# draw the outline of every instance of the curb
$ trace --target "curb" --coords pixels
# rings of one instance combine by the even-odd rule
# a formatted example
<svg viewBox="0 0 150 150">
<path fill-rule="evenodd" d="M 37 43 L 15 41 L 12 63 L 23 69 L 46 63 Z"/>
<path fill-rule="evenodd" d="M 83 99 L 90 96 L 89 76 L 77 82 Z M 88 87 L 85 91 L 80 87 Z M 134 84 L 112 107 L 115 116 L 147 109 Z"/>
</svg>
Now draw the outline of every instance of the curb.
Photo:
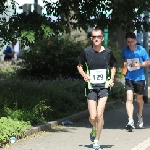
<svg viewBox="0 0 150 150">
<path fill-rule="evenodd" d="M 52 129 L 57 125 L 63 124 L 61 123 L 66 120 L 72 121 L 72 122 L 82 118 L 88 117 L 89 113 L 88 114 L 88 110 L 86 110 L 81 112 L 80 112 L 76 114 L 70 115 L 72 116 L 65 117 L 61 119 L 55 120 L 57 121 L 52 121 L 45 124 L 40 125 L 33 127 L 29 130 L 26 130 L 25 132 L 25 136 L 29 136 L 33 134 L 37 133 L 41 131 L 46 131 Z M 106 105 L 106 106 L 105 110 L 107 111 L 111 109 L 116 107 L 118 105 L 122 103 L 122 100 L 116 100 L 118 101 L 108 102 Z"/>
</svg>

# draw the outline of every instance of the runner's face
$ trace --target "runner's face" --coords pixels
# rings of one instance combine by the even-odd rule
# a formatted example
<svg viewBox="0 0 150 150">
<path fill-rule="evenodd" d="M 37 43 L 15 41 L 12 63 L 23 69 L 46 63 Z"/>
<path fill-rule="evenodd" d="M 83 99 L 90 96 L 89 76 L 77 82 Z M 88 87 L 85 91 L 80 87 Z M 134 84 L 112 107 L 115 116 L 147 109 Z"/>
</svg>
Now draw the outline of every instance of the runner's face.
<svg viewBox="0 0 150 150">
<path fill-rule="evenodd" d="M 134 49 L 136 45 L 136 39 L 132 38 L 127 38 L 126 43 L 127 41 L 127 45 L 128 45 L 130 49 Z"/>
<path fill-rule="evenodd" d="M 100 30 L 98 31 L 93 31 L 92 33 L 91 40 L 93 41 L 93 45 L 98 46 L 96 45 L 101 45 L 102 42 L 104 38 Z"/>
</svg>

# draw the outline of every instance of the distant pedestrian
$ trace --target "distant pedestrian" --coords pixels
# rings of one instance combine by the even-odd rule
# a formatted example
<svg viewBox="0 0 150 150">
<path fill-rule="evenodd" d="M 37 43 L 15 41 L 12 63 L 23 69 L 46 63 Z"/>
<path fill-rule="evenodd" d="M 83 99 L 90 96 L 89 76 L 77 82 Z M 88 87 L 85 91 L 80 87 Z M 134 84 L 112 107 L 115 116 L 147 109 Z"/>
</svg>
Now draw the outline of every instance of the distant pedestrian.
<svg viewBox="0 0 150 150">
<path fill-rule="evenodd" d="M 100 146 L 99 141 L 101 132 L 103 128 L 104 122 L 103 115 L 107 99 L 108 99 L 109 88 L 114 86 L 114 79 L 116 71 L 116 67 L 115 67 L 117 63 L 111 50 L 102 46 L 102 42 L 104 38 L 102 30 L 98 29 L 94 29 L 91 34 L 90 37 L 93 43 L 93 45 L 86 48 L 81 52 L 79 59 L 79 63 L 77 67 L 77 68 L 79 72 L 87 83 L 86 86 L 85 92 L 87 99 L 89 113 L 90 115 L 89 120 L 92 125 L 93 125 L 92 130 L 90 134 L 90 138 L 93 143 L 93 149 L 95 149 L 100 150 Z M 84 67 L 86 67 L 86 71 L 83 70 Z"/>
<path fill-rule="evenodd" d="M 137 42 L 135 33 L 131 32 L 127 32 L 129 33 L 126 33 L 125 38 L 127 43 L 127 47 L 126 47 L 122 50 L 122 54 L 121 56 L 123 60 L 123 67 L 127 67 L 127 71 L 125 77 L 125 86 L 127 94 L 126 107 L 128 118 L 128 122 L 126 126 L 127 131 L 128 130 L 131 130 L 135 128 L 134 124 L 133 113 L 134 109 L 133 102 L 134 92 L 136 95 L 136 100 L 138 105 L 137 120 L 137 127 L 142 128 L 143 126 L 143 117 L 142 115 L 144 103 L 143 99 L 143 95 L 145 86 L 145 80 L 144 67 L 149 66 L 150 64 L 150 59 L 146 50 L 141 46 L 135 43 L 137 43 Z"/>
<path fill-rule="evenodd" d="M 7 45 L 7 46 L 3 53 L 4 55 L 4 61 L 9 61 L 13 59 L 14 57 L 14 46 L 16 45 L 17 41 L 18 40 L 14 39 L 12 40 L 10 45 Z"/>
</svg>

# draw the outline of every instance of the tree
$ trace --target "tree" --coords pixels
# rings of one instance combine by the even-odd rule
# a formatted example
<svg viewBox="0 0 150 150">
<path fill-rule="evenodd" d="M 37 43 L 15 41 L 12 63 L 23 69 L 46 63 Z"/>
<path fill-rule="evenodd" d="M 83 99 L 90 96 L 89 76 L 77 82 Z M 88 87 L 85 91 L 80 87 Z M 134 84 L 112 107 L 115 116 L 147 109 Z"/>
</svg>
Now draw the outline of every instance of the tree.
<svg viewBox="0 0 150 150">
<path fill-rule="evenodd" d="M 10 0 L 10 6 L 7 6 L 6 0 L 2 2 L 4 3 L 0 3 L 1 4 L 0 11 L 1 12 L 6 16 L 9 10 L 7 8 L 11 6 L 11 7 L 14 11 L 14 14 L 7 19 L 4 17 L 1 18 L 0 23 L 0 37 L 2 40 L 1 42 L 2 46 L 8 42 L 12 40 L 12 38 L 18 38 L 23 43 L 26 45 L 30 45 L 30 46 L 34 45 L 34 43 L 40 39 L 46 38 L 48 39 L 53 34 L 53 30 L 51 29 L 51 25 L 53 28 L 54 24 L 54 23 L 51 22 L 50 19 L 35 12 L 31 12 L 28 14 L 24 13 L 20 14 L 16 14 L 15 10 L 18 5 L 14 0 Z"/>
<path fill-rule="evenodd" d="M 124 30 L 136 29 L 140 29 L 143 26 L 146 30 L 150 30 L 149 26 L 146 22 L 144 17 L 140 15 L 145 11 L 149 11 L 150 9 L 150 0 L 145 1 L 141 0 L 130 0 L 68 0 L 64 0 L 58 1 L 54 3 L 44 0 L 47 11 L 50 15 L 54 11 L 56 16 L 57 16 L 61 15 L 63 20 L 65 20 L 65 24 L 69 24 L 73 27 L 75 28 L 80 27 L 86 30 L 88 26 L 88 25 L 93 26 L 97 25 L 98 26 L 102 28 L 106 28 L 107 27 L 110 29 L 115 29 L 119 27 L 120 28 Z M 70 12 L 75 12 L 71 14 Z"/>
<path fill-rule="evenodd" d="M 12 38 L 13 37 L 19 38 L 22 42 L 23 43 L 27 45 L 31 45 L 35 43 L 38 40 L 42 38 L 49 38 L 53 33 L 52 29 L 50 27 L 50 21 L 46 17 L 42 16 L 37 13 L 33 12 L 30 12 L 27 16 L 26 13 L 24 13 L 12 16 L 13 17 L 10 17 L 8 22 L 5 20 L 3 20 L 3 24 L 0 27 L 0 34 L 2 39 L 3 37 L 4 41 L 10 41 Z"/>
<path fill-rule="evenodd" d="M 121 29 L 126 31 L 133 30 L 138 29 L 136 30 L 143 29 L 150 30 L 149 24 L 146 21 L 145 17 L 140 15 L 146 11 L 150 11 L 150 0 L 145 1 L 143 0 L 132 0 L 132 2 L 129 0 L 63 0 L 52 2 L 52 0 L 43 0 L 45 7 L 47 11 L 47 15 L 53 14 L 54 16 L 59 17 L 59 20 L 55 22 L 52 22 L 51 17 L 47 17 L 43 15 L 42 16 L 36 13 L 37 12 L 32 12 L 27 15 L 23 13 L 24 14 L 17 14 L 14 16 L 10 17 L 9 21 L 4 20 L 6 19 L 1 20 L 0 33 L 1 37 L 6 41 L 9 41 L 12 36 L 19 37 L 25 41 L 25 43 L 29 45 L 34 43 L 38 38 L 47 37 L 51 35 L 52 31 L 57 34 L 60 32 L 68 32 L 72 29 L 79 29 L 81 28 L 87 31 L 88 26 L 98 26 L 102 29 L 107 28 L 113 30 L 117 28 L 121 28 Z M 0 13 L 4 12 L 6 7 L 3 7 L 6 0 L 2 0 L 0 3 Z M 15 4 L 14 0 L 11 0 L 13 9 L 15 9 Z"/>
<path fill-rule="evenodd" d="M 7 6 L 5 5 L 8 0 L 1 0 L 0 3 L 0 14 L 1 14 L 6 10 Z M 14 0 L 11 0 L 12 7 L 15 8 L 16 5 L 14 4 L 16 4 Z"/>
</svg>

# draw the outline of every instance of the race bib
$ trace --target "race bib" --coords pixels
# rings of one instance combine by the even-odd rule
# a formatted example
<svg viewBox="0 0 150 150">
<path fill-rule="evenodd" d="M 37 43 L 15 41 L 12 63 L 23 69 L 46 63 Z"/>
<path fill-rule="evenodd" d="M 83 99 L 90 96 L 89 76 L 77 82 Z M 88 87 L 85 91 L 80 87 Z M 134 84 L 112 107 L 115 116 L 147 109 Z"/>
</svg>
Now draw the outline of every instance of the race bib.
<svg viewBox="0 0 150 150">
<path fill-rule="evenodd" d="M 106 69 L 97 69 L 93 70 L 90 70 L 90 83 L 94 84 L 99 83 L 105 83 L 106 81 Z"/>
<path fill-rule="evenodd" d="M 132 67 L 132 63 L 139 63 L 139 58 L 136 58 L 132 59 L 127 59 L 127 64 L 128 62 L 127 69 L 130 71 L 136 70 L 141 68 L 139 67 Z"/>
</svg>

